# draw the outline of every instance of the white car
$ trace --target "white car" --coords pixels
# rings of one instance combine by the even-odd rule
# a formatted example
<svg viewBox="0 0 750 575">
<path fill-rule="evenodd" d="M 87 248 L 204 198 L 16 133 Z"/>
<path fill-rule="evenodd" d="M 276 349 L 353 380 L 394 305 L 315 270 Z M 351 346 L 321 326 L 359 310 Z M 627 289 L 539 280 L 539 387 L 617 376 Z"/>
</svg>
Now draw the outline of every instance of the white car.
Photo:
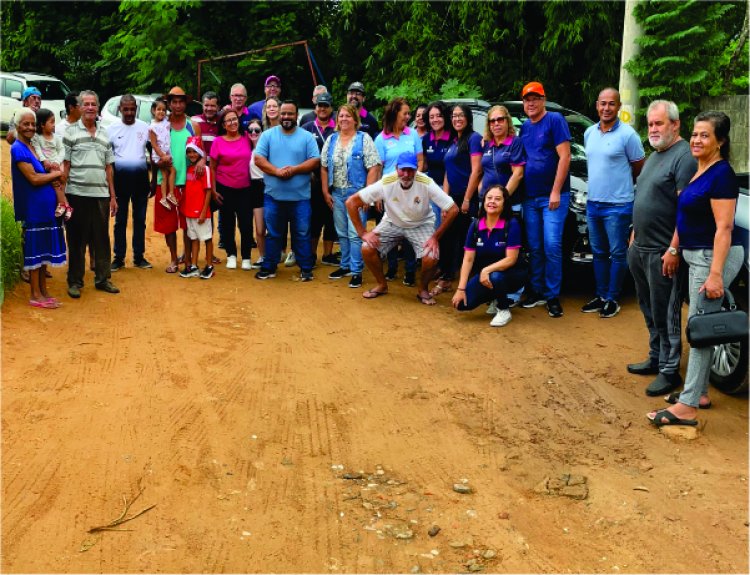
<svg viewBox="0 0 750 575">
<path fill-rule="evenodd" d="M 117 95 L 110 98 L 101 106 L 100 113 L 100 122 L 103 127 L 107 127 L 120 118 L 119 106 L 122 95 Z M 148 124 L 152 122 L 151 109 L 151 104 L 162 94 L 132 94 L 136 100 L 137 108 L 136 117 Z M 199 102 L 189 101 L 187 105 L 186 114 L 190 116 L 202 113 L 202 107 Z"/>
<path fill-rule="evenodd" d="M 57 120 L 65 117 L 64 99 L 71 90 L 63 81 L 53 76 L 42 74 L 22 72 L 0 72 L 0 131 L 6 131 L 16 109 L 22 107 L 21 97 L 24 90 L 28 87 L 36 87 L 42 94 L 42 107 L 50 110 L 54 113 Z"/>
</svg>

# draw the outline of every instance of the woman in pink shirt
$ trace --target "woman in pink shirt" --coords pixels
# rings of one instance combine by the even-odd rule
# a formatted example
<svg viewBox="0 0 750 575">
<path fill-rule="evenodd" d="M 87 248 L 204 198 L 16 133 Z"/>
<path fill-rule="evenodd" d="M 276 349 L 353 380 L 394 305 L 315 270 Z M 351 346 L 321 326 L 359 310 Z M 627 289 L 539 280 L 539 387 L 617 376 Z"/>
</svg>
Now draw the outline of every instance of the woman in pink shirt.
<svg viewBox="0 0 750 575">
<path fill-rule="evenodd" d="M 210 155 L 211 159 L 210 164 L 215 197 L 220 206 L 221 220 L 221 235 L 224 239 L 224 248 L 227 254 L 226 268 L 237 269 L 237 249 L 235 237 L 235 222 L 238 223 L 241 239 L 240 252 L 243 270 L 251 270 L 251 259 L 253 206 L 250 190 L 250 172 L 249 168 L 252 151 L 248 137 L 239 133 L 239 118 L 235 111 L 231 110 L 224 113 L 218 136 L 213 142 Z"/>
</svg>

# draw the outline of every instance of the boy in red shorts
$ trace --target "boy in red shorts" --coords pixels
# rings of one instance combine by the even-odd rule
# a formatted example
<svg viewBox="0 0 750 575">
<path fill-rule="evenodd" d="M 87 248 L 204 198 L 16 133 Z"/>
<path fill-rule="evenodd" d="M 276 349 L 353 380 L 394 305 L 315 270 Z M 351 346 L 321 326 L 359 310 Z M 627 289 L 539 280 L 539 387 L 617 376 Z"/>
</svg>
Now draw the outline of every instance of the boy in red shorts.
<svg viewBox="0 0 750 575">
<path fill-rule="evenodd" d="M 205 156 L 201 146 L 200 137 L 189 137 L 186 144 L 186 154 L 189 164 L 187 168 L 184 192 L 179 208 L 186 219 L 187 228 L 187 235 L 190 245 L 186 247 L 186 261 L 185 268 L 179 275 L 184 278 L 197 277 L 204 279 L 210 279 L 214 274 L 214 268 L 212 264 L 213 252 L 213 244 L 212 240 L 213 230 L 210 207 L 211 191 L 210 170 L 206 170 L 203 177 L 199 179 L 195 174 L 195 164 Z M 206 265 L 201 272 L 197 265 L 201 240 L 205 242 L 206 250 Z"/>
</svg>

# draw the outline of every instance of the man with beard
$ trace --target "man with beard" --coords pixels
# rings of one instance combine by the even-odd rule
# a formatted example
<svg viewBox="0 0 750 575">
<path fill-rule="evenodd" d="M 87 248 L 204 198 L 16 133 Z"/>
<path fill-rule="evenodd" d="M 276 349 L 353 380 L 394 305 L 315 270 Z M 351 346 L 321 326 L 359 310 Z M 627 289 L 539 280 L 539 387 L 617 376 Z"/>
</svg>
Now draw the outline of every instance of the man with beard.
<svg viewBox="0 0 750 575">
<path fill-rule="evenodd" d="M 265 258 L 261 268 L 256 274 L 256 279 L 263 280 L 275 277 L 280 257 L 282 234 L 286 234 L 287 226 L 291 226 L 291 244 L 301 271 L 300 280 L 304 282 L 313 280 L 312 270 L 314 262 L 311 246 L 310 228 L 311 218 L 311 173 L 320 169 L 320 154 L 313 135 L 297 126 L 297 104 L 292 101 L 284 101 L 280 109 L 280 124 L 262 133 L 255 151 L 256 165 L 264 174 L 265 191 L 264 200 L 264 214 L 267 231 Z"/>
<path fill-rule="evenodd" d="M 380 132 L 378 123 L 374 116 L 367 111 L 363 105 L 366 98 L 364 85 L 360 82 L 354 82 L 348 87 L 347 96 L 347 102 L 355 107 L 359 112 L 361 123 L 359 130 L 368 133 L 374 141 Z"/>
<path fill-rule="evenodd" d="M 633 211 L 633 230 L 628 251 L 628 264 L 634 279 L 639 304 L 649 332 L 649 356 L 645 361 L 627 365 L 628 371 L 632 374 L 657 376 L 646 389 L 646 395 L 656 396 L 668 393 L 680 386 L 682 381 L 679 371 L 681 352 L 681 308 L 684 290 L 679 272 L 686 266 L 680 266 L 679 243 L 676 231 L 677 198 L 681 190 L 687 185 L 697 169 L 696 160 L 691 156 L 689 144 L 679 136 L 680 124 L 678 108 L 673 101 L 658 100 L 650 103 L 647 113 L 649 143 L 656 150 L 647 159 L 638 178 Z"/>
</svg>

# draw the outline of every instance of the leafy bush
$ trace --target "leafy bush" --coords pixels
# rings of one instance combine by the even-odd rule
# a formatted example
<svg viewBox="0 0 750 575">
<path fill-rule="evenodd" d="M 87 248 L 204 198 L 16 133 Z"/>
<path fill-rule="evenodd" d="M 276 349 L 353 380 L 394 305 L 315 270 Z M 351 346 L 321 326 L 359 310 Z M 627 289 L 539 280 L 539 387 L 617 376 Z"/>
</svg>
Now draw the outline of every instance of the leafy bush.
<svg viewBox="0 0 750 575">
<path fill-rule="evenodd" d="M 20 278 L 20 274 L 23 264 L 22 233 L 20 224 L 16 222 L 12 202 L 0 195 L 0 304 L 3 300 L 5 291 L 13 288 Z"/>
</svg>

